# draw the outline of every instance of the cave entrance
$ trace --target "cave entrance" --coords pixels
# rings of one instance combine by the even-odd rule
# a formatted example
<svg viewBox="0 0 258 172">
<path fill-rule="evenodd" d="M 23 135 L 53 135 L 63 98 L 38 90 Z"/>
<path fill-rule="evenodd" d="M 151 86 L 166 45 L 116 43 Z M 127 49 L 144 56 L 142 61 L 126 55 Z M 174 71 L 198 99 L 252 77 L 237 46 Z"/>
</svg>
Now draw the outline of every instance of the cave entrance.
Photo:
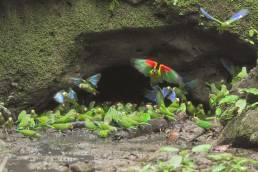
<svg viewBox="0 0 258 172">
<path fill-rule="evenodd" d="M 88 32 L 80 34 L 77 39 L 78 47 L 78 57 L 69 68 L 66 69 L 65 76 L 60 76 L 60 78 L 71 77 L 76 76 L 75 71 L 85 78 L 84 79 L 96 73 L 101 73 L 102 77 L 98 85 L 99 94 L 95 97 L 78 88 L 71 84 L 61 83 L 57 81 L 47 88 L 40 91 L 37 90 L 35 95 L 32 95 L 31 101 L 26 104 L 43 110 L 49 107 L 49 102 L 53 104 L 53 95 L 59 90 L 73 87 L 79 96 L 80 103 L 87 104 L 92 100 L 101 103 L 107 101 L 114 102 L 133 102 L 138 104 L 147 101 L 144 97 L 144 90 L 150 88 L 149 83 L 149 79 L 133 68 L 130 62 L 133 58 L 148 58 L 171 67 L 180 75 L 190 81 L 194 79 L 198 79 L 199 83 L 197 88 L 193 89 L 188 98 L 195 102 L 207 104 L 209 97 L 209 91 L 206 84 L 208 82 L 215 82 L 223 80 L 228 81 L 232 76 L 227 67 L 234 66 L 239 68 L 245 65 L 249 69 L 255 64 L 257 57 L 257 49 L 237 37 L 227 32 L 219 33 L 213 30 L 204 30 L 198 26 L 194 26 L 190 24 L 180 24 L 178 25 L 157 27 L 153 28 L 127 28 L 116 30 L 101 32 Z M 222 63 L 221 58 L 226 64 Z M 77 72 L 77 65 L 79 69 Z"/>
<path fill-rule="evenodd" d="M 115 103 L 118 102 L 129 102 L 138 104 L 142 102 L 146 101 L 146 99 L 144 99 L 144 93 L 146 89 L 150 89 L 149 79 L 139 72 L 132 66 L 128 65 L 121 65 L 119 66 L 113 66 L 105 68 L 102 70 L 100 72 L 102 76 L 101 79 L 98 84 L 98 89 L 97 87 L 98 92 L 97 96 L 92 96 L 92 99 L 98 103 L 109 102 Z M 82 99 L 86 100 L 92 95 L 87 95 Z M 84 93 L 80 92 L 79 94 L 85 94 L 85 91 Z"/>
</svg>

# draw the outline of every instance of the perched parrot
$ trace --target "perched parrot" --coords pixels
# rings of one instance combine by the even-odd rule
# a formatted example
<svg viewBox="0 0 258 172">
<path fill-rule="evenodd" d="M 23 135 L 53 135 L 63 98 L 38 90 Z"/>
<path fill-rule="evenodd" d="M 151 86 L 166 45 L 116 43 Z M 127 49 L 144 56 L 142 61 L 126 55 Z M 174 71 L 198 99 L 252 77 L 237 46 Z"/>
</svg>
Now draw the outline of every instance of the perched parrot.
<svg viewBox="0 0 258 172">
<path fill-rule="evenodd" d="M 54 98 L 54 99 L 57 103 L 64 104 L 66 99 L 69 101 L 70 100 L 76 101 L 77 99 L 77 95 L 75 91 L 70 88 L 68 94 L 66 91 L 62 90 L 56 93 L 53 98 Z"/>
<path fill-rule="evenodd" d="M 174 83 L 179 85 L 182 86 L 184 85 L 182 78 L 172 69 L 169 67 L 163 64 L 159 64 L 155 61 L 148 59 L 133 59 L 132 63 L 137 70 L 145 75 L 145 76 L 150 77 L 151 81 L 151 86 L 154 86 L 165 81 L 170 83 Z"/>
<path fill-rule="evenodd" d="M 98 83 L 101 78 L 101 74 L 97 73 L 99 74 L 96 74 L 92 76 L 85 80 L 81 78 L 76 78 L 72 77 L 71 79 L 75 85 L 76 85 L 80 88 L 94 95 L 95 95 L 99 92 L 96 90 L 97 86 Z"/>
<path fill-rule="evenodd" d="M 167 99 L 171 101 L 172 103 L 176 98 L 176 94 L 170 86 L 164 87 L 162 89 L 158 86 L 154 86 L 153 89 L 154 90 L 147 90 L 145 96 L 148 99 L 156 103 L 158 103 L 157 96 L 158 92 L 160 92 L 163 98 L 163 99 Z"/>
<path fill-rule="evenodd" d="M 220 24 L 221 27 L 227 27 L 229 26 L 234 22 L 246 16 L 249 12 L 249 10 L 247 9 L 242 9 L 234 14 L 227 20 L 223 22 L 216 18 L 212 16 L 205 10 L 201 7 L 200 6 L 200 10 L 203 15 L 207 18 L 216 22 L 219 24 Z"/>
</svg>

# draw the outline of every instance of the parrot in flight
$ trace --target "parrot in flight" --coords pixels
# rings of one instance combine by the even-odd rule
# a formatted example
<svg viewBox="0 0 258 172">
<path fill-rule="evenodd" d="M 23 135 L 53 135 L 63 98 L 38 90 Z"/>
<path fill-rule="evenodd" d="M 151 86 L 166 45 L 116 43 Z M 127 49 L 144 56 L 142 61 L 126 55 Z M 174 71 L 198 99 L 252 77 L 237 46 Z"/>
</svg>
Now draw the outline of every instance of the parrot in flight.
<svg viewBox="0 0 258 172">
<path fill-rule="evenodd" d="M 68 94 L 66 91 L 62 90 L 56 93 L 53 98 L 54 98 L 54 100 L 58 103 L 63 104 L 67 101 L 76 101 L 77 99 L 77 95 L 75 91 L 70 88 Z"/>
<path fill-rule="evenodd" d="M 201 7 L 200 6 L 200 11 L 205 17 L 218 23 L 218 25 L 219 23 L 221 27 L 227 27 L 229 26 L 236 21 L 246 16 L 247 14 L 248 16 L 249 10 L 247 9 L 242 9 L 239 11 L 235 13 L 227 20 L 223 22 L 209 14 L 206 10 Z"/>
<path fill-rule="evenodd" d="M 177 84 L 181 86 L 184 86 L 183 80 L 182 80 L 181 76 L 178 75 L 176 71 L 175 71 L 171 68 L 163 64 L 159 64 L 155 61 L 148 59 L 133 59 L 132 62 L 134 66 L 137 70 L 145 75 L 145 76 L 150 78 L 151 82 L 151 86 L 154 86 L 165 81 L 169 83 L 173 83 Z"/>
<path fill-rule="evenodd" d="M 160 95 L 162 98 L 163 99 L 167 99 L 171 102 L 175 101 L 176 97 L 176 94 L 174 90 L 169 86 L 161 88 L 159 86 L 155 86 L 154 85 L 153 90 L 147 90 L 145 96 L 148 99 L 156 103 L 158 103 L 159 100 L 158 99 Z M 157 95 L 159 94 L 159 96 Z"/>
<path fill-rule="evenodd" d="M 92 95 L 97 95 L 98 91 L 96 90 L 97 86 L 98 83 L 101 78 L 101 74 L 99 73 L 97 74 L 96 74 L 92 76 L 85 80 L 81 78 L 77 78 L 73 77 L 71 79 L 75 85 L 89 93 L 94 94 Z"/>
</svg>

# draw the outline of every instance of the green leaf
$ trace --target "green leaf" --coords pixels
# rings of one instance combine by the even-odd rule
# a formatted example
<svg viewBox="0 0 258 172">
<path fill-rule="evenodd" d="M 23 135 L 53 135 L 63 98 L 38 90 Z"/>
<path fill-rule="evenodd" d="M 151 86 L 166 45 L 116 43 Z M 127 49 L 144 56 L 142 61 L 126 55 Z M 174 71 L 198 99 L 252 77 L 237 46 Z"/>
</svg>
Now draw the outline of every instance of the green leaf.
<svg viewBox="0 0 258 172">
<path fill-rule="evenodd" d="M 110 132 L 110 130 L 99 130 L 98 133 L 99 136 L 104 138 L 108 137 L 108 136 Z"/>
<path fill-rule="evenodd" d="M 21 122 L 22 119 L 26 118 L 27 113 L 26 112 L 25 110 L 24 110 L 20 112 L 18 116 L 18 122 Z"/>
<path fill-rule="evenodd" d="M 240 90 L 241 93 L 245 92 L 249 94 L 258 95 L 258 89 L 256 88 L 243 88 L 245 89 L 240 89 Z"/>
<path fill-rule="evenodd" d="M 149 164 L 145 165 L 141 170 L 140 168 L 139 172 L 149 172 L 151 169 L 151 164 Z"/>
<path fill-rule="evenodd" d="M 242 112 L 246 107 L 247 103 L 245 99 L 241 99 L 237 101 L 235 105 L 237 108 L 238 106 L 238 114 L 241 114 Z"/>
<path fill-rule="evenodd" d="M 116 109 L 112 107 L 111 106 L 106 114 L 105 113 L 104 119 L 104 123 L 109 124 L 111 123 L 113 118 L 113 114 L 117 113 Z"/>
<path fill-rule="evenodd" d="M 237 75 L 237 78 L 242 79 L 248 76 L 248 75 L 246 67 L 242 67 L 242 68 L 241 72 Z"/>
<path fill-rule="evenodd" d="M 109 130 L 110 132 L 115 131 L 117 131 L 117 128 L 106 123 L 100 122 L 98 122 L 98 127 L 102 130 Z"/>
<path fill-rule="evenodd" d="M 158 90 L 156 95 L 157 103 L 159 106 L 164 106 L 165 105 L 164 100 L 164 98 L 161 92 L 159 91 Z"/>
<path fill-rule="evenodd" d="M 225 168 L 224 164 L 218 164 L 212 167 L 212 172 L 223 172 L 224 171 L 226 167 Z"/>
<path fill-rule="evenodd" d="M 64 131 L 62 130 L 72 129 L 73 127 L 74 126 L 70 123 L 60 123 L 56 124 L 50 125 L 53 126 L 51 127 L 57 130 Z"/>
<path fill-rule="evenodd" d="M 209 129 L 213 127 L 212 123 L 211 122 L 206 120 L 202 120 L 198 118 L 197 118 L 195 122 L 197 126 L 199 126 L 201 128 L 205 129 Z"/>
<path fill-rule="evenodd" d="M 218 116 L 222 114 L 222 109 L 219 107 L 217 107 L 215 111 L 215 115 Z"/>
<path fill-rule="evenodd" d="M 233 157 L 233 155 L 229 153 L 216 153 L 218 154 L 214 154 L 208 155 L 208 158 L 216 161 L 227 160 L 228 161 L 232 159 Z"/>
<path fill-rule="evenodd" d="M 171 146 L 164 146 L 166 147 L 162 147 L 160 148 L 160 152 L 179 152 L 179 149 Z"/>
<path fill-rule="evenodd" d="M 238 96 L 234 95 L 230 95 L 226 96 L 219 101 L 219 105 L 224 104 L 232 104 L 236 102 L 239 98 Z"/>
<path fill-rule="evenodd" d="M 151 115 L 147 113 L 141 112 L 134 112 L 129 115 L 127 116 L 133 120 L 138 122 L 139 123 L 144 123 L 148 124 L 146 123 L 151 119 Z"/>
<path fill-rule="evenodd" d="M 93 121 L 89 119 L 85 119 L 85 125 L 87 129 L 95 131 L 93 130 L 96 130 L 98 128 Z"/>
<path fill-rule="evenodd" d="M 18 132 L 24 135 L 24 136 L 33 137 L 37 138 L 41 136 L 40 134 L 35 131 L 31 130 L 27 130 L 25 129 L 23 130 L 17 130 L 17 132 Z"/>
<path fill-rule="evenodd" d="M 258 102 L 256 102 L 252 104 L 249 106 L 251 109 L 254 109 L 258 107 Z"/>
<path fill-rule="evenodd" d="M 186 112 L 186 104 L 185 103 L 181 103 L 179 108 L 178 108 L 177 112 Z"/>
<path fill-rule="evenodd" d="M 192 152 L 196 152 L 197 153 L 201 152 L 205 153 L 209 152 L 209 151 L 212 147 L 212 145 L 210 144 L 202 144 L 204 145 L 199 145 L 192 148 Z"/>
<path fill-rule="evenodd" d="M 179 155 L 174 155 L 168 162 L 168 163 L 174 167 L 172 168 L 176 168 L 175 169 L 181 166 L 182 160 L 183 162 L 183 157 Z"/>
</svg>

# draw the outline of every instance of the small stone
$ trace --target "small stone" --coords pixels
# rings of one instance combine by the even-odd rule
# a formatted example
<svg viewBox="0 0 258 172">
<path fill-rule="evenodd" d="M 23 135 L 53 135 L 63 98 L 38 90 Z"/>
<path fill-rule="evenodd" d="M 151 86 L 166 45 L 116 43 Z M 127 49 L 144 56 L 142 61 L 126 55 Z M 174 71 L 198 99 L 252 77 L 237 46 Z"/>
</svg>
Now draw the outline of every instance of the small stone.
<svg viewBox="0 0 258 172">
<path fill-rule="evenodd" d="M 95 170 L 93 163 L 89 162 L 77 162 L 75 163 L 70 165 L 70 168 L 71 172 L 94 172 Z"/>
<path fill-rule="evenodd" d="M 16 88 L 18 87 L 18 83 L 14 82 L 12 82 L 11 85 L 12 86 Z"/>
<path fill-rule="evenodd" d="M 134 5 L 136 5 L 144 1 L 145 0 L 127 0 L 128 3 Z"/>
</svg>

